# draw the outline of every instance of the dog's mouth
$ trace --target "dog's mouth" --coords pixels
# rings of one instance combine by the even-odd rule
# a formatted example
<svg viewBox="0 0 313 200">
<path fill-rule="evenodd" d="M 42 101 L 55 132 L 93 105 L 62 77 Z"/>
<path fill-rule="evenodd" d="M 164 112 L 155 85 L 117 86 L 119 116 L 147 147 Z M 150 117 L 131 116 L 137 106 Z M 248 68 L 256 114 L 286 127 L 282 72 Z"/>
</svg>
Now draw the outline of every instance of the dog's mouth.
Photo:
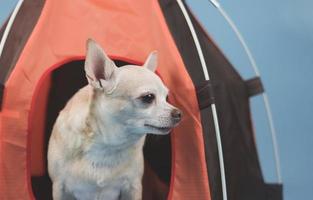
<svg viewBox="0 0 313 200">
<path fill-rule="evenodd" d="M 155 130 L 157 130 L 161 132 L 170 132 L 173 127 L 160 127 L 148 124 L 145 124 L 145 126 Z"/>
</svg>

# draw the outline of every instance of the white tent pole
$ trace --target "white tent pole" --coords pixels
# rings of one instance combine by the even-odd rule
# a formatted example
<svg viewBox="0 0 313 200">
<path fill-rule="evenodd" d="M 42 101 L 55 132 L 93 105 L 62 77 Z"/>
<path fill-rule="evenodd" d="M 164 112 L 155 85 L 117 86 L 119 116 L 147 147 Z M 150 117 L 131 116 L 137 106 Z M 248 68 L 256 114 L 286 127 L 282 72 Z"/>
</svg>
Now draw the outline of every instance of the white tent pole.
<svg viewBox="0 0 313 200">
<path fill-rule="evenodd" d="M 225 171 L 223 153 L 221 138 L 219 125 L 216 107 L 217 106 L 213 103 L 211 106 L 213 117 L 216 135 L 217 144 L 218 150 L 219 160 L 221 176 L 223 198 L 223 200 L 227 200 L 227 193 L 226 182 Z M 210 80 L 210 79 L 207 68 L 202 50 L 199 41 L 192 23 L 188 13 L 184 5 L 181 0 L 177 0 L 177 2 L 185 18 L 192 35 L 197 51 L 201 64 L 205 78 L 205 80 Z"/>
<path fill-rule="evenodd" d="M 0 59 L 3 51 L 4 46 L 10 31 L 16 16 L 24 0 L 19 0 L 15 7 L 15 8 L 12 13 L 7 24 L 4 32 L 0 42 Z"/>
<path fill-rule="evenodd" d="M 278 146 L 277 139 L 276 129 L 275 129 L 270 106 L 268 97 L 265 91 L 262 95 L 266 110 L 268 122 L 270 127 L 271 134 L 274 152 L 275 161 L 276 165 L 276 170 L 278 183 L 282 183 L 281 168 L 280 163 L 279 150 Z M 210 0 L 210 1 L 217 9 L 220 13 L 225 19 L 235 33 L 246 53 L 252 66 L 256 76 L 260 77 L 260 73 L 253 56 L 244 39 L 242 35 L 232 20 L 224 10 L 221 6 L 217 0 Z"/>
</svg>

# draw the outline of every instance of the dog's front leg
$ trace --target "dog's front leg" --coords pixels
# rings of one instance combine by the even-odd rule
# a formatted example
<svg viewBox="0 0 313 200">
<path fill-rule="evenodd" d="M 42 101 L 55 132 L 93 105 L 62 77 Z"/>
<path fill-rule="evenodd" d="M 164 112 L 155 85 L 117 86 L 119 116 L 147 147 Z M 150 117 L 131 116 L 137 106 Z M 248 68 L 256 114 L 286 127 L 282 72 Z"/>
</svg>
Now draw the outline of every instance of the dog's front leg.
<svg viewBox="0 0 313 200">
<path fill-rule="evenodd" d="M 142 185 L 141 180 L 136 180 L 127 187 L 122 189 L 121 191 L 119 200 L 142 200 Z"/>
<path fill-rule="evenodd" d="M 67 193 L 64 188 L 63 184 L 60 182 L 54 182 L 53 185 L 52 190 L 53 188 L 53 200 L 75 200 L 75 197 L 70 194 Z"/>
</svg>

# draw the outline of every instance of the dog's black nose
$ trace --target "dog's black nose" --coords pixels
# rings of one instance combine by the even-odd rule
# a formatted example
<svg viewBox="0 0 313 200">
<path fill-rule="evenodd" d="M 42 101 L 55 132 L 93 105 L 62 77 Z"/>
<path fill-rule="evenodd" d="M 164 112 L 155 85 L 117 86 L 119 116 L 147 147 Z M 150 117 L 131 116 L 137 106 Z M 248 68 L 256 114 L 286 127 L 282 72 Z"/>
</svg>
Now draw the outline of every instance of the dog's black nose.
<svg viewBox="0 0 313 200">
<path fill-rule="evenodd" d="M 172 119 L 176 121 L 177 122 L 179 122 L 181 120 L 182 116 L 182 112 L 181 111 L 177 109 L 173 109 L 171 113 L 171 115 Z"/>
</svg>

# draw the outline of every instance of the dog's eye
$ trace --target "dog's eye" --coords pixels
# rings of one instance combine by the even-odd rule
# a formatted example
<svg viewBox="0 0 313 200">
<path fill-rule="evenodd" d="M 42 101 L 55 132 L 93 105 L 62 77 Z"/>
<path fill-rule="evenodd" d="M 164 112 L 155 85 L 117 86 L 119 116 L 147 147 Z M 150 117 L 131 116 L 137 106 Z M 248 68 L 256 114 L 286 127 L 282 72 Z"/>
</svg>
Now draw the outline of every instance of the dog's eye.
<svg viewBox="0 0 313 200">
<path fill-rule="evenodd" d="M 149 104 L 153 102 L 155 98 L 155 95 L 151 93 L 144 95 L 140 97 L 140 100 L 144 103 Z"/>
</svg>

